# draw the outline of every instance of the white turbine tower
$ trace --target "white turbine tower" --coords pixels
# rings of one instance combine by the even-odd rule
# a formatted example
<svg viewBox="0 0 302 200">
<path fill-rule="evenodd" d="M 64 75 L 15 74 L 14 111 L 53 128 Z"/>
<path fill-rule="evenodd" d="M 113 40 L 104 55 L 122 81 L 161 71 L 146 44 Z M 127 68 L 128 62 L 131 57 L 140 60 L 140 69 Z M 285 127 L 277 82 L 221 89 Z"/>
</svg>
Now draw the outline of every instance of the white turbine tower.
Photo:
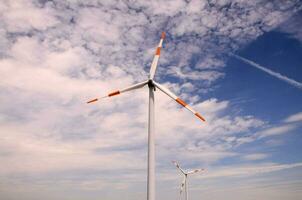
<svg viewBox="0 0 302 200">
<path fill-rule="evenodd" d="M 185 198 L 186 196 L 185 200 L 188 200 L 188 183 L 187 178 L 189 174 L 192 174 L 197 173 L 201 171 L 204 171 L 204 169 L 197 169 L 189 171 L 188 172 L 184 171 L 176 161 L 172 161 L 173 164 L 179 169 L 183 176 L 183 180 L 180 187 L 180 200 L 181 200 L 183 188 L 185 191 Z"/>
<path fill-rule="evenodd" d="M 148 85 L 149 89 L 149 107 L 148 130 L 148 172 L 147 181 L 148 179 L 147 188 L 147 200 L 155 200 L 155 153 L 154 130 L 154 94 L 155 88 L 157 88 L 167 95 L 173 99 L 178 103 L 190 111 L 197 117 L 204 122 L 205 120 L 200 114 L 195 111 L 186 103 L 166 88 L 154 81 L 154 76 L 156 71 L 157 65 L 159 59 L 163 41 L 165 37 L 164 31 L 161 35 L 161 38 L 156 50 L 154 58 L 151 65 L 149 76 L 148 80 L 145 81 L 120 90 L 117 90 L 106 95 L 98 98 L 93 99 L 87 102 L 88 103 L 95 102 L 103 98 L 110 97 L 126 92 L 144 87 L 144 86 Z"/>
</svg>

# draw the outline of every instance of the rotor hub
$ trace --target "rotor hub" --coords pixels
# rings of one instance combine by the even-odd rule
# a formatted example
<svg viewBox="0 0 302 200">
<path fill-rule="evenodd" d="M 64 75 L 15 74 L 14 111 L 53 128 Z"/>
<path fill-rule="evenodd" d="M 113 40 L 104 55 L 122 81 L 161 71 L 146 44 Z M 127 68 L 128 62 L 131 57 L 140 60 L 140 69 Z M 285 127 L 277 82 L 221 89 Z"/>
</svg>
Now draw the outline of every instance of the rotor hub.
<svg viewBox="0 0 302 200">
<path fill-rule="evenodd" d="M 149 79 L 147 85 L 148 83 L 148 87 L 151 88 L 155 88 L 155 86 L 152 79 Z"/>
</svg>

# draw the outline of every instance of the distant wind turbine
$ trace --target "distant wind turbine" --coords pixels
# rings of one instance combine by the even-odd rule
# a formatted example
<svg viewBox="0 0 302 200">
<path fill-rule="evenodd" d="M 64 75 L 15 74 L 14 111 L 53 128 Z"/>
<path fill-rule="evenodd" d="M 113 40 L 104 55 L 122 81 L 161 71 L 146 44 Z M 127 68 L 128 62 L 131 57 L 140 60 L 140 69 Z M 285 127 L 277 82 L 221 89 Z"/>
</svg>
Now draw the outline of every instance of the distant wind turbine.
<svg viewBox="0 0 302 200">
<path fill-rule="evenodd" d="M 188 175 L 196 173 L 203 171 L 205 170 L 203 169 L 198 169 L 192 170 L 187 172 L 183 170 L 180 166 L 177 161 L 172 161 L 172 162 L 179 170 L 182 174 L 183 176 L 183 180 L 180 187 L 180 200 L 181 200 L 182 195 L 182 191 L 185 190 L 185 198 L 186 196 L 185 200 L 188 200 L 188 179 L 187 181 Z"/>
<path fill-rule="evenodd" d="M 278 79 L 288 83 L 289 84 L 297 88 L 302 89 L 302 83 L 287 77 L 277 72 L 275 72 L 256 63 L 252 61 L 235 54 L 231 54 L 233 53 L 229 54 L 231 55 L 239 60 L 240 60 L 254 67 L 259 69 L 276 78 L 278 78 Z"/>
<path fill-rule="evenodd" d="M 151 65 L 149 76 L 148 80 L 125 88 L 121 90 L 117 90 L 106 95 L 98 98 L 92 99 L 86 103 L 92 103 L 97 101 L 103 98 L 110 97 L 133 90 L 141 88 L 148 85 L 149 89 L 149 107 L 148 130 L 148 173 L 147 180 L 148 178 L 147 189 L 147 200 L 155 200 L 155 154 L 154 131 L 154 94 L 155 88 L 157 88 L 164 93 L 173 99 L 178 103 L 193 113 L 197 117 L 204 122 L 205 120 L 200 114 L 195 111 L 185 102 L 176 96 L 176 95 L 160 84 L 154 81 L 154 77 L 159 59 L 163 41 L 165 37 L 164 31 L 161 35 L 161 38 L 155 53 L 155 55 Z"/>
</svg>

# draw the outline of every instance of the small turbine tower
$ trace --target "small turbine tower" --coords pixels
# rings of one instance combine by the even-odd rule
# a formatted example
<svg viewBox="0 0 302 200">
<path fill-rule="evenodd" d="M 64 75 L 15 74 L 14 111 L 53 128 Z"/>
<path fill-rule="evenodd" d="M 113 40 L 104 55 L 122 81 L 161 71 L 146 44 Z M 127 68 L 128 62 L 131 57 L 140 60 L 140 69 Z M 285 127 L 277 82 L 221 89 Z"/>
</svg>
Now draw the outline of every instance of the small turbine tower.
<svg viewBox="0 0 302 200">
<path fill-rule="evenodd" d="M 161 38 L 156 50 L 154 58 L 151 65 L 149 76 L 147 80 L 133 85 L 120 90 L 114 91 L 104 96 L 93 99 L 86 103 L 92 103 L 104 98 L 115 96 L 129 91 L 141 88 L 147 85 L 149 89 L 149 106 L 148 129 L 148 172 L 147 181 L 148 179 L 147 188 L 147 200 L 155 200 L 155 151 L 154 132 L 155 134 L 154 127 L 154 94 L 155 88 L 157 88 L 164 93 L 173 99 L 178 103 L 193 113 L 197 117 L 204 122 L 206 120 L 198 113 L 192 109 L 189 105 L 179 98 L 176 95 L 160 84 L 154 81 L 154 77 L 156 70 L 164 38 L 166 37 L 164 31 L 161 35 Z"/>
<path fill-rule="evenodd" d="M 172 162 L 179 170 L 182 174 L 183 176 L 183 180 L 180 187 L 180 200 L 183 198 L 181 198 L 182 196 L 182 191 L 185 190 L 185 200 L 188 200 L 188 183 L 187 178 L 189 174 L 192 174 L 197 173 L 205 170 L 203 169 L 198 169 L 192 170 L 187 172 L 183 170 L 177 162 L 178 161 L 172 161 Z"/>
</svg>

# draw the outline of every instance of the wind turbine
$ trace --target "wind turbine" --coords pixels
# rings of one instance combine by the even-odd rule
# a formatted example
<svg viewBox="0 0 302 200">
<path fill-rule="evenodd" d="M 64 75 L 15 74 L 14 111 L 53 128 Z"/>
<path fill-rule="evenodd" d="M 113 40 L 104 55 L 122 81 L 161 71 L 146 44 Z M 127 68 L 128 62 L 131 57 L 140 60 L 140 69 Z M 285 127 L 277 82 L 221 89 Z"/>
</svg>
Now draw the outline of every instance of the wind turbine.
<svg viewBox="0 0 302 200">
<path fill-rule="evenodd" d="M 129 91 L 141 88 L 148 85 L 149 91 L 149 105 L 148 128 L 148 159 L 147 192 L 147 200 L 155 200 L 155 153 L 154 130 L 154 92 L 156 88 L 157 88 L 164 93 L 173 99 L 178 103 L 193 113 L 197 117 L 204 122 L 205 120 L 200 114 L 195 111 L 185 102 L 176 96 L 176 95 L 160 84 L 154 81 L 154 77 L 156 70 L 163 42 L 165 38 L 165 32 L 162 32 L 160 41 L 156 49 L 155 55 L 152 62 L 149 75 L 148 80 L 133 85 L 120 90 L 114 91 L 104 96 L 93 99 L 86 103 L 92 103 L 104 98 L 115 96 Z"/>
<path fill-rule="evenodd" d="M 186 198 L 184 199 L 188 200 L 188 183 L 187 178 L 189 174 L 192 174 L 197 173 L 201 171 L 204 171 L 204 169 L 197 169 L 189 171 L 188 172 L 184 171 L 176 161 L 172 161 L 172 162 L 180 171 L 183 175 L 183 180 L 181 184 L 180 191 L 180 200 L 181 198 L 181 197 L 183 189 L 185 189 L 185 196 Z"/>
</svg>

